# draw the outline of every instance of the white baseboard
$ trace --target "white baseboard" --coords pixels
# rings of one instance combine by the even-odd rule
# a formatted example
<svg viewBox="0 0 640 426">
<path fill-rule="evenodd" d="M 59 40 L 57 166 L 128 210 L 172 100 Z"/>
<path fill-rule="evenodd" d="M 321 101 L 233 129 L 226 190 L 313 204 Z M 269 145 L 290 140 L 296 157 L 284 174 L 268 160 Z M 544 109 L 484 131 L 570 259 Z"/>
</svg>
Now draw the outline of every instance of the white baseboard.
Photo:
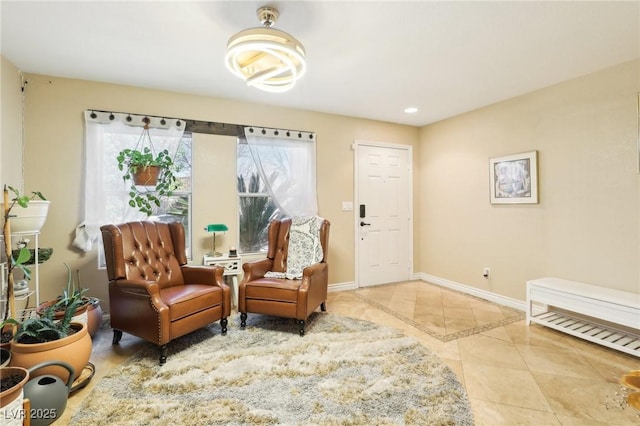
<svg viewBox="0 0 640 426">
<path fill-rule="evenodd" d="M 357 284 L 354 282 L 344 282 L 342 283 L 335 283 L 328 286 L 328 292 L 345 291 L 354 290 L 358 288 Z"/>
<path fill-rule="evenodd" d="M 424 273 L 415 273 L 414 278 L 457 291 L 475 296 L 488 301 L 522 311 L 526 311 L 526 303 L 527 302 L 511 298 L 487 291 L 449 280 Z"/>
<path fill-rule="evenodd" d="M 456 282 L 424 273 L 414 273 L 411 279 L 424 281 L 447 288 L 477 297 L 482 299 L 525 312 L 526 312 L 526 301 L 518 300 Z M 344 282 L 332 284 L 328 286 L 328 291 L 331 292 L 355 290 L 359 288 L 355 282 Z"/>
</svg>

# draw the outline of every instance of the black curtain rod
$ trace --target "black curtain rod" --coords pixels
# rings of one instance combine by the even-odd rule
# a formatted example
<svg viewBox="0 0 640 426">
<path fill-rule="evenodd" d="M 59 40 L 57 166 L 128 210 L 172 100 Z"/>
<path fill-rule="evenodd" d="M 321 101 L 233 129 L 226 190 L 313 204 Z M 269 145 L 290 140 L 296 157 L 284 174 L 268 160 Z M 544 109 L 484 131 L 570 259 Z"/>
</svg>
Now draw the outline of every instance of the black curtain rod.
<svg viewBox="0 0 640 426">
<path fill-rule="evenodd" d="M 147 114 L 141 114 L 128 112 L 108 111 L 93 109 L 89 109 L 89 111 L 96 112 L 114 114 L 124 114 L 128 115 L 132 114 L 141 116 L 172 120 L 181 120 L 185 122 L 185 130 L 194 133 L 210 134 L 232 136 L 237 137 L 241 139 L 245 139 L 244 129 L 245 127 L 261 129 L 263 135 L 268 131 L 272 131 L 277 135 L 280 129 L 258 126 L 214 122 L 163 116 L 159 116 Z M 289 133 L 296 134 L 301 138 L 303 133 L 308 133 L 311 140 L 315 132 L 294 130 L 285 130 L 290 137 Z"/>
<path fill-rule="evenodd" d="M 132 114 L 142 116 L 162 119 L 184 121 L 185 123 L 185 130 L 194 133 L 198 133 L 244 137 L 244 130 L 245 125 L 241 125 L 228 123 L 220 123 L 180 118 L 165 116 L 159 116 L 148 114 L 141 114 L 128 112 L 108 111 L 93 109 L 89 109 L 92 113 L 96 112 L 108 114 L 119 114 L 128 115 Z"/>
</svg>

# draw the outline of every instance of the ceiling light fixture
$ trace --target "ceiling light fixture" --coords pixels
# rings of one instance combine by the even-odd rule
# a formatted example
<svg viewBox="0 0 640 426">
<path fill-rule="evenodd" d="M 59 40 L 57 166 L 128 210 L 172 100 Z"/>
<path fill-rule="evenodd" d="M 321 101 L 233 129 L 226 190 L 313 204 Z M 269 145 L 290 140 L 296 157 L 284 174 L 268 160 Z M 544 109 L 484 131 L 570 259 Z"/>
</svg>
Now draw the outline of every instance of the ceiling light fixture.
<svg viewBox="0 0 640 426">
<path fill-rule="evenodd" d="M 415 107 L 409 107 L 403 110 L 405 111 L 403 112 L 408 113 L 414 113 L 418 112 L 418 109 Z"/>
<path fill-rule="evenodd" d="M 279 14 L 277 10 L 271 7 L 262 7 L 257 10 L 257 17 L 264 27 L 253 28 L 242 31 L 231 37 L 228 42 L 225 63 L 231 72 L 246 81 L 248 85 L 269 92 L 285 92 L 294 87 L 296 81 L 304 75 L 306 68 L 305 56 L 306 52 L 302 44 L 292 36 L 285 32 L 270 27 L 278 20 Z"/>
</svg>

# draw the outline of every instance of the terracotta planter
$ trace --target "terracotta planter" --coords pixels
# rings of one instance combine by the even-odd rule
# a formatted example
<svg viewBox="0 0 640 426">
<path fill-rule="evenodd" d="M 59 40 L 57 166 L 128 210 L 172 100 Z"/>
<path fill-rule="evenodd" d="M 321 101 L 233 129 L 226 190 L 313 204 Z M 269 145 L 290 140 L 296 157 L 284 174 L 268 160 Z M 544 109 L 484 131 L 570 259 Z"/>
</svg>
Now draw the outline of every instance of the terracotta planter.
<svg viewBox="0 0 640 426">
<path fill-rule="evenodd" d="M 0 348 L 10 350 L 11 346 L 11 340 L 8 341 L 3 343 L 4 342 L 0 342 Z M 12 325 L 5 325 L 0 332 L 3 333 L 1 334 L 7 333 L 12 331 Z"/>
<path fill-rule="evenodd" d="M 77 308 L 73 318 L 72 322 L 85 323 L 87 322 L 87 317 L 86 313 L 88 309 L 90 304 L 90 300 L 84 297 L 85 302 L 83 305 Z M 43 312 L 50 306 L 56 303 L 57 299 L 52 301 L 47 301 L 42 303 L 36 308 L 36 312 L 38 316 L 42 316 Z M 54 320 L 61 320 L 64 316 L 64 311 L 59 311 L 54 313 Z"/>
<path fill-rule="evenodd" d="M 14 340 L 11 347 L 12 357 L 10 365 L 19 367 L 28 368 L 46 361 L 56 360 L 65 362 L 71 365 L 75 371 L 76 377 L 81 374 L 88 362 L 91 354 L 92 346 L 92 342 L 88 332 L 87 325 L 73 322 L 70 326 L 79 331 L 65 338 L 50 342 L 29 344 L 19 343 Z M 35 377 L 49 374 L 57 376 L 66 382 L 69 376 L 69 372 L 65 369 L 59 366 L 53 366 L 40 369 L 33 376 Z"/>
<path fill-rule="evenodd" d="M 11 358 L 11 353 L 9 349 L 1 348 L 0 349 L 0 368 L 8 366 L 9 363 Z"/>
<path fill-rule="evenodd" d="M 103 317 L 103 312 L 101 308 L 99 299 L 93 298 L 89 298 L 90 302 L 87 311 L 87 322 L 89 335 L 93 338 L 99 329 L 102 323 Z"/>
<path fill-rule="evenodd" d="M 72 322 L 85 323 L 88 325 L 88 332 L 91 338 L 94 337 L 102 322 L 103 316 L 103 312 L 99 303 L 99 299 L 89 297 L 82 300 L 86 300 L 86 304 L 78 308 L 72 318 Z M 43 303 L 35 310 L 40 317 L 43 311 L 48 307 L 52 305 L 56 301 L 48 301 Z M 54 315 L 54 319 L 58 320 L 62 319 L 64 312 L 56 312 Z"/>
<path fill-rule="evenodd" d="M 4 408 L 13 403 L 12 407 L 13 407 L 17 410 L 22 409 L 23 393 L 23 388 L 29 378 L 29 373 L 25 368 L 17 367 L 4 367 L 0 369 L 0 381 L 15 374 L 23 376 L 20 382 L 16 385 L 4 391 L 0 392 L 0 408 Z"/>
<path fill-rule="evenodd" d="M 142 186 L 156 186 L 161 170 L 160 166 L 150 166 L 142 168 L 138 168 L 136 173 L 133 174 L 133 180 L 135 185 Z"/>
</svg>

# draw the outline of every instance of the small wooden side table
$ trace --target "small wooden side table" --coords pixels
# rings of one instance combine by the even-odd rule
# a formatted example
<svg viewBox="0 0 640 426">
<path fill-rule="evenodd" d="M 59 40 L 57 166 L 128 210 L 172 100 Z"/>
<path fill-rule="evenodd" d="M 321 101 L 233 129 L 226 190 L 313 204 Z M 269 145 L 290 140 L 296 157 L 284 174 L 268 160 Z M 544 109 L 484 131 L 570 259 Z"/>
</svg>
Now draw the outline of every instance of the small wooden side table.
<svg viewBox="0 0 640 426">
<path fill-rule="evenodd" d="M 240 256 L 231 257 L 226 254 L 218 257 L 206 254 L 203 257 L 203 265 L 214 266 L 219 266 L 224 268 L 224 272 L 223 276 L 232 278 L 232 299 L 234 308 L 238 306 L 238 276 L 242 271 L 242 260 Z"/>
</svg>

